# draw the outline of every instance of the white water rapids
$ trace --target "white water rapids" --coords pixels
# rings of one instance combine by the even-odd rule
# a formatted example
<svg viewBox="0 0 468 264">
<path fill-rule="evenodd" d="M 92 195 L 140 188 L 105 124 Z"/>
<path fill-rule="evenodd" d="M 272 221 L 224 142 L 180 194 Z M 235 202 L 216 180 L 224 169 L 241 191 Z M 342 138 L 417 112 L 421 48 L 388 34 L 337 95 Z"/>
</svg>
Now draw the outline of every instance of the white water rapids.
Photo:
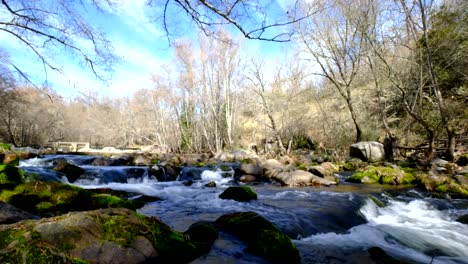
<svg viewBox="0 0 468 264">
<path fill-rule="evenodd" d="M 72 184 L 88 189 L 101 188 L 109 188 L 137 194 L 161 197 L 161 201 L 146 204 L 139 212 L 146 215 L 160 217 L 162 221 L 179 231 L 184 231 L 193 223 L 200 220 L 214 221 L 223 214 L 239 211 L 254 211 L 271 221 L 292 238 L 300 252 L 304 263 L 361 263 L 355 253 L 369 257 L 367 250 L 372 247 L 380 247 L 393 257 L 412 263 L 459 263 L 468 264 L 468 226 L 455 221 L 458 216 L 468 214 L 468 202 L 461 200 L 465 205 L 453 206 L 458 201 L 433 198 L 414 191 L 398 193 L 395 198 L 384 197 L 388 202 L 384 208 L 379 207 L 366 196 L 370 193 L 379 196 L 382 190 L 362 185 L 342 184 L 332 187 L 318 187 L 288 188 L 268 184 L 250 185 L 258 195 L 258 200 L 245 203 L 228 200 L 223 200 L 218 197 L 232 182 L 233 177 L 228 177 L 220 171 L 205 170 L 198 180 L 193 180 L 192 186 L 186 186 L 180 181 L 159 182 L 149 174 L 147 168 L 132 166 L 92 166 L 83 164 L 87 177 L 80 178 Z M 216 263 L 223 261 L 234 263 L 258 263 L 258 259 L 248 260 L 240 245 L 230 246 L 222 245 L 226 240 L 219 239 L 209 254 L 204 260 Z M 38 158 L 20 162 L 20 167 L 31 173 L 57 175 L 52 169 L 52 157 L 45 159 Z M 124 182 L 102 182 L 103 176 L 113 179 L 117 174 L 119 180 L 127 176 Z M 216 184 L 216 188 L 209 188 L 204 185 L 213 180 Z M 67 184 L 66 178 L 57 174 L 58 179 Z M 90 157 L 77 157 L 78 163 Z"/>
<path fill-rule="evenodd" d="M 381 208 L 369 199 L 359 211 L 369 223 L 351 228 L 347 234 L 323 233 L 314 235 L 294 242 L 316 245 L 338 245 L 347 250 L 362 250 L 376 246 L 380 247 L 395 256 L 416 263 L 468 263 L 468 229 L 466 225 L 455 221 L 443 212 L 433 208 L 422 200 L 415 200 L 407 203 L 393 200 L 385 207 Z"/>
</svg>

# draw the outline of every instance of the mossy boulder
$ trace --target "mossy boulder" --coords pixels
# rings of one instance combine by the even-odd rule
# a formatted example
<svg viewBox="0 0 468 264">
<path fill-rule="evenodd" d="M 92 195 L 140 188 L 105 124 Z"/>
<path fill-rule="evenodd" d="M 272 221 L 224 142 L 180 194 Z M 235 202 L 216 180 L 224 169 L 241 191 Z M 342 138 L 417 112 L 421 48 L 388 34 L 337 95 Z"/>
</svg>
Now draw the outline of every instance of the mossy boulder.
<svg viewBox="0 0 468 264">
<path fill-rule="evenodd" d="M 264 258 L 274 263 L 300 263 L 300 256 L 298 250 L 288 237 L 284 234 L 273 224 L 261 216 L 254 212 L 239 212 L 221 216 L 215 221 L 215 225 L 219 228 L 235 235 L 246 242 L 247 246 L 246 251 Z"/>
<path fill-rule="evenodd" d="M 347 182 L 358 183 L 376 183 L 394 185 L 402 185 L 411 184 L 415 182 L 416 178 L 413 174 L 400 169 L 400 168 L 385 167 L 381 166 L 376 167 L 372 166 L 366 167 L 366 169 L 351 176 L 346 179 Z"/>
<path fill-rule="evenodd" d="M 29 219 L 34 219 L 38 217 L 34 215 L 23 210 L 17 208 L 9 204 L 2 201 L 0 201 L 0 225 L 4 224 L 8 224 L 15 223 L 22 220 Z"/>
<path fill-rule="evenodd" d="M 5 190 L 0 193 L 0 199 L 28 212 L 42 216 L 63 214 L 72 211 L 78 211 L 91 210 L 100 208 L 121 207 L 132 209 L 140 208 L 144 203 L 124 199 L 114 196 L 106 194 L 96 194 L 90 191 L 77 187 L 66 184 L 51 182 L 43 182 L 37 181 L 35 182 L 30 182 L 18 185 L 12 190 Z"/>
<path fill-rule="evenodd" d="M 7 263 L 33 263 L 182 263 L 186 263 L 202 255 L 205 251 L 200 250 L 192 240 L 187 240 L 183 234 L 175 231 L 157 219 L 145 217 L 127 209 L 121 208 L 113 208 L 82 212 L 76 212 L 61 216 L 33 221 L 24 221 L 15 225 L 0 226 L 0 263 Z"/>
<path fill-rule="evenodd" d="M 10 165 L 0 165 L 0 190 L 3 185 L 16 185 L 24 182 L 25 178 L 24 177 L 24 172 L 20 169 L 14 166 Z"/>
<path fill-rule="evenodd" d="M 192 241 L 201 252 L 208 253 L 216 239 L 218 238 L 219 232 L 216 228 L 212 222 L 204 221 L 200 221 L 191 225 L 188 230 L 183 233 L 185 237 Z"/>
<path fill-rule="evenodd" d="M 235 200 L 239 202 L 246 202 L 257 199 L 257 195 L 250 187 L 246 186 L 231 186 L 233 187 L 228 187 L 224 192 L 219 195 L 219 198 L 224 199 L 228 199 Z"/>
<path fill-rule="evenodd" d="M 80 167 L 77 166 L 68 162 L 64 159 L 59 159 L 55 160 L 56 164 L 53 169 L 54 170 L 65 174 L 69 182 L 72 183 L 76 181 L 80 176 L 84 174 L 85 170 Z"/>
</svg>

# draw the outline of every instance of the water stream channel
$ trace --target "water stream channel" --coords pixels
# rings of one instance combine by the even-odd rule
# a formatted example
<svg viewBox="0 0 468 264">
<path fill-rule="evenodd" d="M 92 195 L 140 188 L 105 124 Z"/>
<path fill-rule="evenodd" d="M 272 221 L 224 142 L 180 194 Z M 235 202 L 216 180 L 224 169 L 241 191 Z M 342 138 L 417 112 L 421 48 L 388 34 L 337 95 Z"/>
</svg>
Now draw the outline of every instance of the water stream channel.
<svg viewBox="0 0 468 264">
<path fill-rule="evenodd" d="M 176 230 L 184 231 L 192 224 L 200 220 L 214 221 L 223 214 L 242 211 L 255 211 L 275 224 L 285 233 L 292 238 L 300 252 L 303 263 L 371 263 L 367 250 L 372 247 L 380 247 L 392 256 L 410 263 L 468 263 L 468 226 L 455 221 L 460 215 L 468 214 L 468 199 L 456 199 L 450 200 L 433 197 L 430 193 L 424 193 L 415 189 L 401 189 L 344 183 L 331 187 L 302 187 L 298 188 L 284 187 L 269 183 L 250 185 L 258 195 L 258 200 L 246 203 L 219 199 L 219 194 L 233 183 L 232 178 L 218 170 L 204 170 L 199 179 L 195 179 L 191 186 L 184 185 L 182 181 L 157 182 L 156 178 L 149 176 L 149 167 L 125 166 L 92 166 L 90 161 L 97 157 L 64 155 L 55 155 L 21 161 L 20 167 L 27 172 L 39 174 L 50 180 L 68 181 L 62 175 L 52 170 L 53 161 L 58 158 L 62 158 L 85 169 L 86 173 L 72 184 L 85 188 L 110 188 L 140 194 L 161 197 L 160 201 L 148 203 L 137 212 L 149 216 L 156 216 Z M 209 254 L 194 261 L 193 263 L 265 263 L 264 261 L 243 251 L 243 244 L 235 238 L 222 233 Z M 381 208 L 369 199 L 370 194 L 385 202 L 386 206 Z M 205 187 L 206 182 L 216 181 L 217 188 Z"/>
</svg>

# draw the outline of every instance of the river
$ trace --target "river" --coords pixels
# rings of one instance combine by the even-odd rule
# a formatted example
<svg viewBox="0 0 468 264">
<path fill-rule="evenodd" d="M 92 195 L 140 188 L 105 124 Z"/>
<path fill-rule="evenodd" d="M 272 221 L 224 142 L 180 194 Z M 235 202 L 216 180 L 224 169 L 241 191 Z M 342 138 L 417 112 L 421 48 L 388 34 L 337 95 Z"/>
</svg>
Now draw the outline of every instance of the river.
<svg viewBox="0 0 468 264">
<path fill-rule="evenodd" d="M 232 179 L 219 171 L 204 170 L 200 180 L 195 180 L 191 186 L 184 185 L 182 181 L 159 182 L 148 174 L 148 167 L 126 166 L 91 166 L 89 161 L 96 157 L 65 155 L 55 155 L 21 161 L 19 166 L 27 172 L 43 175 L 49 178 L 67 182 L 63 177 L 52 170 L 54 159 L 63 158 L 85 169 L 86 173 L 72 184 L 85 188 L 109 188 L 163 198 L 159 201 L 145 204 L 138 212 L 148 216 L 156 216 L 176 230 L 184 231 L 192 224 L 200 220 L 214 221 L 223 214 L 242 211 L 254 211 L 271 221 L 293 240 L 301 254 L 303 263 L 372 263 L 366 250 L 372 247 L 380 247 L 392 256 L 411 263 L 468 263 L 468 226 L 455 221 L 460 216 L 468 213 L 468 200 L 462 199 L 448 200 L 434 197 L 429 193 L 425 193 L 412 188 L 408 189 L 342 183 L 331 187 L 306 187 L 294 188 L 265 183 L 250 185 L 258 195 L 258 200 L 246 203 L 219 199 L 218 196 L 232 183 Z M 243 251 L 243 243 L 222 232 L 209 254 L 194 261 L 193 263 L 264 263 L 264 261 Z M 378 207 L 368 196 L 373 195 L 385 203 L 385 207 Z M 217 188 L 209 188 L 204 185 L 212 180 L 216 182 Z"/>
</svg>

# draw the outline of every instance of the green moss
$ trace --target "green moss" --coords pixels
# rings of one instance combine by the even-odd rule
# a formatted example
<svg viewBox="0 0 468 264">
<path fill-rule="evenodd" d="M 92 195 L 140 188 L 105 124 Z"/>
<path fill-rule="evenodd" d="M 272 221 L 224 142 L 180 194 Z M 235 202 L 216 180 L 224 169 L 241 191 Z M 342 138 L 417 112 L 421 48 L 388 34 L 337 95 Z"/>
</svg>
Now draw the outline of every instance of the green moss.
<svg viewBox="0 0 468 264">
<path fill-rule="evenodd" d="M 246 202 L 251 200 L 255 200 L 257 199 L 257 195 L 250 187 L 246 186 L 235 186 L 231 187 L 228 187 L 224 192 L 219 195 L 219 198 L 224 199 L 230 199 L 235 200 L 241 202 Z"/>
<path fill-rule="evenodd" d="M 379 166 L 378 167 L 372 166 L 368 166 L 364 171 L 356 173 L 350 177 L 346 179 L 347 182 L 358 183 L 375 183 L 395 185 L 404 184 L 411 184 L 415 182 L 416 178 L 412 173 L 405 172 L 397 168 L 397 169 L 389 167 L 385 167 Z"/>
<path fill-rule="evenodd" d="M 231 171 L 231 167 L 230 166 L 222 165 L 220 167 L 221 172 L 222 171 L 227 172 Z"/>
<path fill-rule="evenodd" d="M 131 244 L 136 238 L 139 232 L 139 227 L 131 225 L 125 221 L 125 216 L 116 216 L 106 221 L 103 225 L 104 234 L 103 238 L 106 240 L 115 242 L 120 245 L 127 246 Z"/>
<path fill-rule="evenodd" d="M 307 165 L 303 163 L 299 163 L 298 165 L 296 164 L 298 170 L 302 170 L 307 171 L 308 169 Z"/>
<path fill-rule="evenodd" d="M 77 211 L 90 210 L 102 208 L 121 207 L 136 210 L 134 209 L 142 207 L 145 203 L 136 201 L 126 200 L 111 195 L 103 194 L 97 195 L 90 191 L 77 187 L 65 184 L 50 182 L 30 182 L 18 185 L 13 191 L 3 191 L 0 195 L 0 199 L 22 209 L 38 215 L 62 214 L 72 211 Z"/>
<path fill-rule="evenodd" d="M 275 263 L 300 263 L 300 257 L 297 249 L 288 237 L 281 232 L 276 226 L 261 216 L 254 212 L 238 212 L 240 213 L 235 213 L 224 215 L 217 219 L 215 223 L 218 227 L 237 236 L 248 243 L 247 251 L 267 259 Z"/>
<path fill-rule="evenodd" d="M 0 143 L 0 151 L 11 151 L 12 149 L 12 144 L 6 143 Z"/>
<path fill-rule="evenodd" d="M 134 201 L 121 199 L 119 197 L 107 194 L 96 194 L 91 197 L 95 208 L 115 208 L 119 207 L 122 208 L 126 208 L 134 210 L 138 208 L 140 208 L 145 204 L 142 202 Z"/>
<path fill-rule="evenodd" d="M 59 263 L 67 263 L 69 262 L 65 257 L 52 253 L 42 241 L 39 233 L 35 231 L 8 229 L 8 230 L 0 232 L 0 248 L 2 248 L 2 254 L 0 254 L 0 263 L 36 263 L 40 264 Z M 7 246 L 11 244 L 15 246 Z"/>
<path fill-rule="evenodd" d="M 358 172 L 360 173 L 356 173 L 349 177 L 345 180 L 346 182 L 357 183 L 378 183 L 380 179 L 380 176 L 372 172 Z"/>
<path fill-rule="evenodd" d="M 468 196 L 468 188 L 457 183 L 453 181 L 451 181 L 438 185 L 435 189 L 435 191 L 442 193 L 447 193 L 452 195 L 464 197 Z"/>
<path fill-rule="evenodd" d="M 0 184 L 19 184 L 24 182 L 24 172 L 20 169 L 14 166 L 8 165 L 0 165 Z"/>
<path fill-rule="evenodd" d="M 250 243 L 246 250 L 256 255 L 264 257 L 274 263 L 300 263 L 300 257 L 297 250 L 295 246 L 288 237 L 278 230 L 260 230 L 258 234 L 256 243 Z"/>
<path fill-rule="evenodd" d="M 194 165 L 197 167 L 205 167 L 207 164 L 204 162 L 199 162 Z"/>
<path fill-rule="evenodd" d="M 385 207 L 385 204 L 377 198 L 376 197 L 372 195 L 368 195 L 368 196 L 372 202 L 374 202 L 377 206 L 382 208 Z"/>
</svg>

